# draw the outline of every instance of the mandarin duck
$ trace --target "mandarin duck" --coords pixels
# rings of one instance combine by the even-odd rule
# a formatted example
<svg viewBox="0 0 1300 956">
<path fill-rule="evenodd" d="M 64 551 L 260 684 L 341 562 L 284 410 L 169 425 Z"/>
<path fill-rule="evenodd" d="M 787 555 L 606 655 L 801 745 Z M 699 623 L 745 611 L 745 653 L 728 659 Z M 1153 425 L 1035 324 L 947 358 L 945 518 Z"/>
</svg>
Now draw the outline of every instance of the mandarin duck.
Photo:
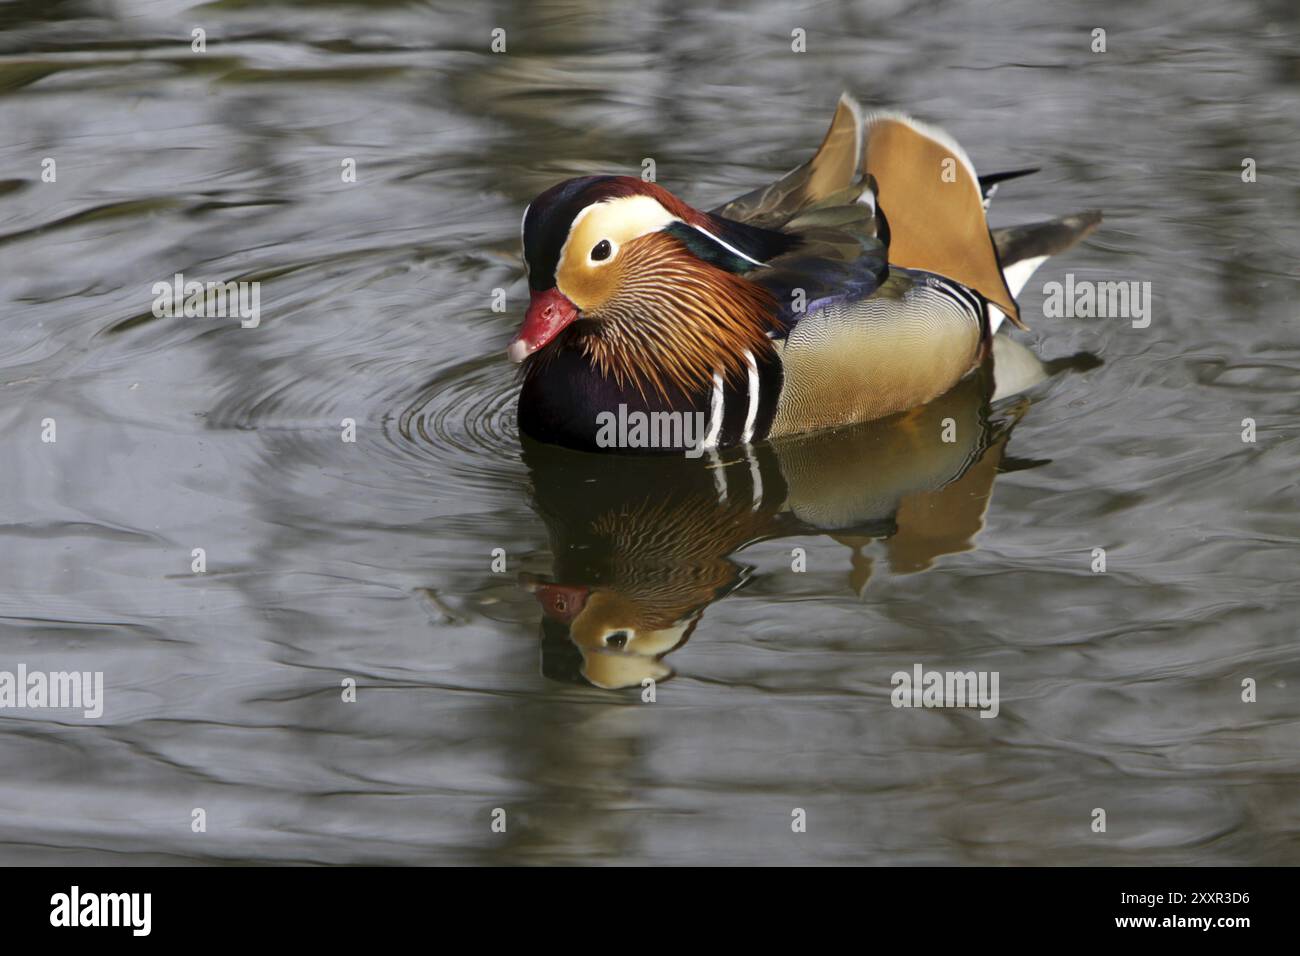
<svg viewBox="0 0 1300 956">
<path fill-rule="evenodd" d="M 1034 169 L 979 177 L 965 151 L 943 131 L 896 112 L 865 113 L 849 95 L 842 96 L 828 132 L 813 158 L 777 181 L 706 212 L 693 208 L 656 183 L 614 174 L 572 178 L 544 191 L 526 208 L 520 229 L 531 297 L 521 329 L 507 351 L 524 368 L 517 416 L 521 432 L 541 442 L 599 451 L 603 413 L 692 412 L 704 427 L 697 443 L 710 450 L 890 416 L 934 400 L 978 367 L 1004 319 L 1022 328 L 1015 296 L 1042 260 L 1075 244 L 1101 221 L 1097 211 L 991 232 L 986 222 L 986 204 L 999 183 Z"/>
</svg>

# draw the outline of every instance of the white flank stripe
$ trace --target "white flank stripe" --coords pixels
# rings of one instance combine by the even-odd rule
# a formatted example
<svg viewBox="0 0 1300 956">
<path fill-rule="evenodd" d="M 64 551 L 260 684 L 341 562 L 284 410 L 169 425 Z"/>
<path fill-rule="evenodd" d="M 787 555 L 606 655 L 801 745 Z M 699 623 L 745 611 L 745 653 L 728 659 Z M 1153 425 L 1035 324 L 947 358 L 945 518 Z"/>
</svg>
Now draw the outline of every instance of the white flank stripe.
<svg viewBox="0 0 1300 956">
<path fill-rule="evenodd" d="M 751 440 L 759 406 L 759 393 L 760 383 L 755 359 L 751 351 L 746 350 L 745 355 L 748 366 L 748 403 L 747 414 L 742 437 L 742 443 L 748 444 Z"/>
<path fill-rule="evenodd" d="M 710 428 L 701 446 L 707 450 L 715 449 L 719 441 L 723 420 L 723 382 L 721 374 L 715 370 L 713 377 L 713 389 L 711 401 Z"/>
<path fill-rule="evenodd" d="M 752 482 L 752 511 L 757 511 L 762 503 L 763 493 L 763 487 L 759 465 L 756 459 L 751 452 L 751 448 L 746 445 L 746 455 L 749 462 Z"/>
<path fill-rule="evenodd" d="M 727 480 L 720 457 L 715 450 L 709 449 L 710 466 L 712 470 L 719 504 L 726 504 L 728 497 Z"/>
</svg>

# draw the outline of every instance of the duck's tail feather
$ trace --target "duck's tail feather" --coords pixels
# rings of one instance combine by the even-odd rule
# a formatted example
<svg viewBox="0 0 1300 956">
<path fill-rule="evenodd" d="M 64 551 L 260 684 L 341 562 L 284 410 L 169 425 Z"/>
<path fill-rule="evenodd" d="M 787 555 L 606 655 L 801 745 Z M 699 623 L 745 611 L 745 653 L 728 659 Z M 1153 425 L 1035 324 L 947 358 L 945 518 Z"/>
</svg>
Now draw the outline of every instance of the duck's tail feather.
<svg viewBox="0 0 1300 956">
<path fill-rule="evenodd" d="M 1099 225 L 1103 218 L 1101 210 L 1088 210 L 1051 220 L 1000 228 L 992 230 L 992 236 L 1000 258 L 1005 268 L 1033 258 L 1042 259 L 1067 250 L 1089 234 Z"/>
<path fill-rule="evenodd" d="M 1051 220 L 992 230 L 991 234 L 1003 271 L 1007 287 L 1013 296 L 1018 296 L 1033 273 L 1047 258 L 1071 248 L 1095 229 L 1103 219 L 1100 210 L 1090 210 Z M 995 306 L 990 305 L 990 329 L 995 332 L 1006 314 Z"/>
</svg>

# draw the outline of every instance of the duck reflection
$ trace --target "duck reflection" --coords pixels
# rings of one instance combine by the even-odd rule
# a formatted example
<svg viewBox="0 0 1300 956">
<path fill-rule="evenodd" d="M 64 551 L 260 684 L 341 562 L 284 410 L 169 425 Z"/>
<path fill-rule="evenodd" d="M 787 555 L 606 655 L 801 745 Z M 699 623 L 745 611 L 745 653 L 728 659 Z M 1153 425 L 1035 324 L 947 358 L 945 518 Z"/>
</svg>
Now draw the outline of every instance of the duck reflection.
<svg viewBox="0 0 1300 956">
<path fill-rule="evenodd" d="M 970 549 L 981 526 L 997 472 L 1036 464 L 1009 459 L 1005 452 L 1012 429 L 1030 403 L 1013 396 L 1063 368 L 1088 368 L 1098 361 L 1085 354 L 1045 365 L 1015 341 L 997 336 L 990 359 L 943 397 L 895 418 L 739 448 L 711 457 L 586 454 L 523 440 L 536 508 L 549 530 L 554 567 L 549 580 L 526 574 L 521 581 L 542 606 L 542 671 L 548 677 L 611 689 L 639 686 L 648 677 L 660 682 L 674 673 L 664 658 L 691 639 L 707 607 L 745 584 L 753 570 L 732 557 L 754 542 L 786 536 L 825 534 L 850 549 L 846 565 L 850 585 L 861 595 L 873 572 L 866 546 L 881 540 L 893 573 L 922 572 L 940 556 Z"/>
</svg>

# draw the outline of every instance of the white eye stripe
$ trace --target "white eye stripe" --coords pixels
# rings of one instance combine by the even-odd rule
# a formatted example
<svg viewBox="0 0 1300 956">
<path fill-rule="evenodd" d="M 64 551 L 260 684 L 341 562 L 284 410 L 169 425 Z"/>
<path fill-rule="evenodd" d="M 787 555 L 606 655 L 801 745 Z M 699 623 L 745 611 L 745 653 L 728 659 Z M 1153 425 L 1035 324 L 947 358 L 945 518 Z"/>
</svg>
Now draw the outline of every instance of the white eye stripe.
<svg viewBox="0 0 1300 956">
<path fill-rule="evenodd" d="M 589 241 L 590 245 L 585 249 L 574 248 L 571 253 L 581 256 L 587 266 L 596 266 L 613 260 L 620 244 L 661 229 L 672 222 L 680 221 L 666 210 L 653 198 L 645 196 L 629 196 L 596 201 L 585 207 L 574 217 L 560 253 L 559 262 L 564 263 L 578 240 Z M 592 260 L 590 253 L 601 239 L 609 240 L 612 249 L 610 257 L 604 260 Z M 583 227 L 587 219 L 597 217 L 594 227 Z"/>
<path fill-rule="evenodd" d="M 761 266 L 765 264 L 726 242 L 717 236 L 700 226 L 692 224 L 695 229 L 707 237 L 733 254 L 755 265 Z"/>
<path fill-rule="evenodd" d="M 579 211 L 572 221 L 558 260 L 562 266 L 573 254 L 575 262 L 588 269 L 615 260 L 622 244 L 652 233 L 661 232 L 677 224 L 688 226 L 710 241 L 738 258 L 756 266 L 765 266 L 765 262 L 754 257 L 703 226 L 688 222 L 670 212 L 654 198 L 642 194 L 595 201 Z M 611 253 L 603 259 L 593 257 L 592 252 L 603 242 L 609 242 Z"/>
</svg>

